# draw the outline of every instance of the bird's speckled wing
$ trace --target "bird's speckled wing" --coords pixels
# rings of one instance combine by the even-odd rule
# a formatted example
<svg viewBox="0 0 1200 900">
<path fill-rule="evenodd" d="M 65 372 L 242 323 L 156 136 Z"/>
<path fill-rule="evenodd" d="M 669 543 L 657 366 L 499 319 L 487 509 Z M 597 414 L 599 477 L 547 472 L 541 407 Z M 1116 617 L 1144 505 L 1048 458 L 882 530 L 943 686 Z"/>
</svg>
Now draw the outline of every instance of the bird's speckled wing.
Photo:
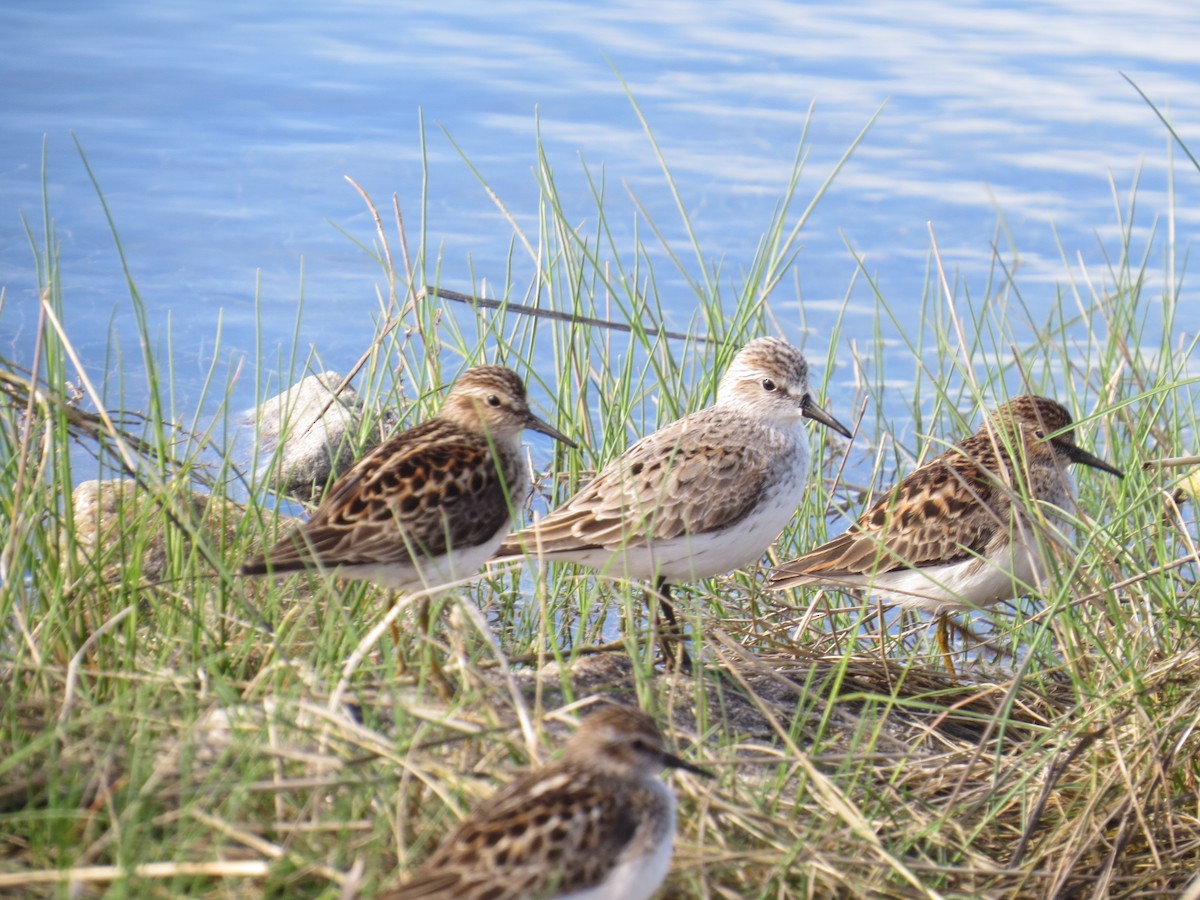
<svg viewBox="0 0 1200 900">
<path fill-rule="evenodd" d="M 606 779 L 561 766 L 536 773 L 509 785 L 476 811 L 452 833 L 416 875 L 401 887 L 383 895 L 379 900 L 520 900 L 584 889 L 600 883 L 615 862 L 638 836 L 637 798 L 625 783 L 613 784 Z M 642 819 L 640 828 L 651 827 Z"/>
<path fill-rule="evenodd" d="M 492 537 L 509 518 L 509 507 L 500 473 L 487 440 L 436 418 L 393 438 L 371 451 L 334 485 L 311 520 L 275 545 L 266 555 L 244 565 L 246 574 L 266 571 L 268 558 L 275 572 L 311 567 L 314 558 L 329 566 L 413 561 L 413 555 L 432 557 L 445 553 L 449 547 L 473 546 Z"/>
<path fill-rule="evenodd" d="M 994 537 L 998 520 L 1006 523 L 1010 502 L 1005 491 L 999 488 L 996 473 L 1008 467 L 1008 457 L 1001 447 L 1002 461 L 996 462 L 996 449 L 991 436 L 977 433 L 911 473 L 865 512 L 847 532 L 804 555 L 781 565 L 772 574 L 772 583 L 820 582 L 822 578 L 887 572 L 908 567 L 948 563 L 983 554 Z"/>
<path fill-rule="evenodd" d="M 547 555 L 593 547 L 611 549 L 709 532 L 738 523 L 758 504 L 773 472 L 776 457 L 768 443 L 777 435 L 753 421 L 740 422 L 737 413 L 710 407 L 655 432 L 632 446 L 562 506 L 538 522 L 536 526 L 506 540 L 499 554 L 519 553 L 534 549 Z"/>
</svg>

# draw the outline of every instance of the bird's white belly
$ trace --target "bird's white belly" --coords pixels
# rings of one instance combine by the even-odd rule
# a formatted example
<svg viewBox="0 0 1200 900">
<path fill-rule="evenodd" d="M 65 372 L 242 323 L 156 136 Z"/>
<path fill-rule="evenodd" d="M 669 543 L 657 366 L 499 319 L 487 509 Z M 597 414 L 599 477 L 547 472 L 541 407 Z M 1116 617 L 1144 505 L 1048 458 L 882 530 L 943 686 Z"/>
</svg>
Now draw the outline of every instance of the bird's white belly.
<svg viewBox="0 0 1200 900">
<path fill-rule="evenodd" d="M 389 589 L 407 591 L 433 588 L 475 575 L 499 547 L 509 529 L 510 521 L 506 521 L 488 541 L 476 545 L 454 549 L 449 553 L 433 557 L 420 557 L 416 565 L 409 563 L 348 565 L 339 567 L 338 574 L 357 580 L 372 581 Z"/>
<path fill-rule="evenodd" d="M 769 490 L 755 509 L 734 525 L 711 532 L 627 546 L 613 550 L 592 550 L 588 560 L 579 559 L 610 574 L 641 578 L 661 577 L 674 584 L 723 574 L 735 569 L 757 563 L 771 544 L 789 522 L 801 500 L 805 478 L 793 473 Z M 603 553 L 607 560 L 598 559 Z"/>
<path fill-rule="evenodd" d="M 953 563 L 896 571 L 863 577 L 861 585 L 870 588 L 884 601 L 897 605 L 938 613 L 985 607 L 1022 595 L 1030 584 L 1036 586 L 1043 576 L 1044 569 L 1041 550 L 1035 539 L 1026 540 L 1015 534 L 1011 543 L 1007 542 L 984 557 L 974 557 Z"/>
</svg>

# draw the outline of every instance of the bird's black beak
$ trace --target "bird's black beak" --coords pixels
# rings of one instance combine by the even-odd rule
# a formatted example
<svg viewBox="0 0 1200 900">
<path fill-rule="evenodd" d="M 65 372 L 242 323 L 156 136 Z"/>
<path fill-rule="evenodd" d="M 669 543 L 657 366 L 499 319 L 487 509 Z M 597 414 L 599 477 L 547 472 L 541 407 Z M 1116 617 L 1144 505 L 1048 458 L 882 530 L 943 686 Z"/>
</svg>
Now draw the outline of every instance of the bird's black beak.
<svg viewBox="0 0 1200 900">
<path fill-rule="evenodd" d="M 1124 473 L 1104 460 L 1075 445 L 1068 445 L 1068 457 L 1072 462 L 1081 464 L 1107 472 L 1119 478 L 1124 478 Z"/>
<path fill-rule="evenodd" d="M 803 416 L 820 423 L 849 439 L 853 438 L 852 433 L 841 423 L 829 413 L 815 403 L 810 394 L 805 394 L 800 405 Z"/>
<path fill-rule="evenodd" d="M 706 770 L 690 763 L 674 755 L 664 751 L 661 756 L 661 762 L 666 768 L 681 769 L 705 778 L 712 778 L 713 774 Z"/>
<path fill-rule="evenodd" d="M 548 423 L 529 412 L 526 422 L 526 427 L 530 429 L 549 436 L 565 444 L 573 449 L 578 449 L 577 444 L 571 440 L 562 433 Z"/>
</svg>

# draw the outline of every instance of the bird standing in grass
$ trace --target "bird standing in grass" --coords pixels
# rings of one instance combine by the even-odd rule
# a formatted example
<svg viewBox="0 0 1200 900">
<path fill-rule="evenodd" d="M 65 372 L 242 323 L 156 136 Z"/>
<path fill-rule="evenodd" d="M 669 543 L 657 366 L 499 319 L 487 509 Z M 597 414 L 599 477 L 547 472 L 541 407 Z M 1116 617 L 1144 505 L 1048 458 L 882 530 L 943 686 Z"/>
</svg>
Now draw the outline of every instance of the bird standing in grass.
<svg viewBox="0 0 1200 900">
<path fill-rule="evenodd" d="M 1123 472 L 1076 445 L 1071 415 L 1058 403 L 1045 397 L 1021 396 L 999 407 L 978 431 L 905 477 L 874 504 L 842 535 L 772 571 L 769 587 L 777 591 L 805 585 L 865 589 L 889 603 L 930 612 L 938 617 L 937 639 L 949 670 L 953 671 L 947 640 L 947 615 L 988 606 L 1035 590 L 1045 573 L 1043 550 L 1024 499 L 1063 510 L 1075 501 L 1078 489 L 1068 466 L 1077 462 L 1123 478 Z"/>
<path fill-rule="evenodd" d="M 810 453 L 803 421 L 808 417 L 850 438 L 850 431 L 813 401 L 806 360 L 800 351 L 783 340 L 767 337 L 751 341 L 736 356 L 719 384 L 716 404 L 667 425 L 634 444 L 563 505 L 502 543 L 496 559 L 520 556 L 582 564 L 612 575 L 652 579 L 667 631 L 677 632 L 678 624 L 670 598 L 670 584 L 714 576 L 757 561 L 790 520 L 803 497 L 809 473 Z M 674 659 L 668 639 L 661 646 L 667 663 Z M 680 652 L 680 663 L 687 665 L 687 651 Z"/>
<path fill-rule="evenodd" d="M 470 368 L 457 379 L 436 416 L 378 445 L 333 485 L 310 520 L 292 531 L 267 552 L 246 562 L 239 571 L 246 576 L 316 569 L 402 591 L 432 589 L 475 573 L 497 548 L 511 524 L 512 494 L 521 484 L 520 434 L 530 428 L 575 447 L 569 439 L 530 411 L 523 381 L 507 367 L 487 365 Z M 428 598 L 422 600 L 417 617 L 423 630 L 428 628 Z"/>
</svg>

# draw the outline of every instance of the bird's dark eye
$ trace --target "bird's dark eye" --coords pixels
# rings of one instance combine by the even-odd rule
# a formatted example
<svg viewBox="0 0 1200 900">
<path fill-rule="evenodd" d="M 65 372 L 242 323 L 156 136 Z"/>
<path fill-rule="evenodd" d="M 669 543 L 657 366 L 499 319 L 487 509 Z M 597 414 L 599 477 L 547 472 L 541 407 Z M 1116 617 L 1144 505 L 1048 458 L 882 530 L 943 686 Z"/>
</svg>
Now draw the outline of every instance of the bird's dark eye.
<svg viewBox="0 0 1200 900">
<path fill-rule="evenodd" d="M 499 408 L 501 405 L 501 399 L 495 394 L 486 396 L 486 401 L 487 405 L 493 408 Z"/>
<path fill-rule="evenodd" d="M 1034 433 L 1036 439 L 1041 440 L 1045 440 L 1045 433 L 1041 428 L 1035 429 Z"/>
<path fill-rule="evenodd" d="M 776 384 L 771 378 L 764 378 L 761 383 L 764 390 L 768 392 L 774 392 L 777 388 Z"/>
<path fill-rule="evenodd" d="M 632 740 L 631 745 L 633 749 L 640 752 L 648 749 L 645 741 L 639 738 Z"/>
</svg>

